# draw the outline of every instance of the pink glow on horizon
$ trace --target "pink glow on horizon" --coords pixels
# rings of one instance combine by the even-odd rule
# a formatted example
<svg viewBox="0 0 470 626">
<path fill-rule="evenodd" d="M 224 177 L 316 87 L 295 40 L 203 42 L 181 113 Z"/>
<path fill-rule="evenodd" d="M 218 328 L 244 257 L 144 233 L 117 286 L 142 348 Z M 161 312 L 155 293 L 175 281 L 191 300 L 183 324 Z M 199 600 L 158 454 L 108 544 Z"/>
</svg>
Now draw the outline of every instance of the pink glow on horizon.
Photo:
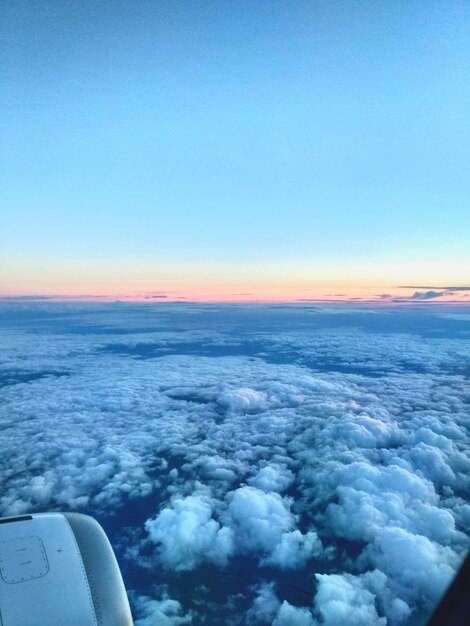
<svg viewBox="0 0 470 626">
<path fill-rule="evenodd" d="M 133 291 L 124 289 L 118 292 L 89 294 L 71 293 L 42 294 L 8 293 L 0 294 L 0 300 L 49 301 L 65 302 L 69 301 L 92 302 L 111 302 L 120 301 L 153 303 L 158 302 L 234 303 L 275 303 L 350 304 L 364 304 L 382 306 L 405 304 L 451 304 L 470 305 L 470 287 L 461 287 L 454 291 L 444 287 L 400 287 L 384 288 L 376 287 L 362 288 L 341 287 L 339 288 L 292 289 L 270 289 L 247 291 L 220 290 L 220 289 Z"/>
</svg>

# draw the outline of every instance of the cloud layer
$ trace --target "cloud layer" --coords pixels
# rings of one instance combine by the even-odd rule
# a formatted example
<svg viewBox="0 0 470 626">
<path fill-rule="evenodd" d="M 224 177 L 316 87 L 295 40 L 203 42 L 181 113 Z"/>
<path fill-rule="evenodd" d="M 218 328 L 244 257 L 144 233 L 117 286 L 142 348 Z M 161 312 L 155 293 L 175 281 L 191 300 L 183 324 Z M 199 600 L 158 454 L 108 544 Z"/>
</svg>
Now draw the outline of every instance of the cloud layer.
<svg viewBox="0 0 470 626">
<path fill-rule="evenodd" d="M 138 626 L 191 624 L 358 625 L 416 625 L 428 616 L 468 549 L 470 534 L 468 412 L 468 318 L 465 311 L 424 312 L 385 310 L 365 315 L 350 311 L 256 307 L 207 307 L 191 305 L 75 305 L 8 303 L 0 311 L 3 327 L 0 378 L 4 400 L 0 415 L 4 445 L 0 502 L 2 515 L 56 509 L 84 511 L 98 517 L 111 534 L 130 586 Z"/>
</svg>

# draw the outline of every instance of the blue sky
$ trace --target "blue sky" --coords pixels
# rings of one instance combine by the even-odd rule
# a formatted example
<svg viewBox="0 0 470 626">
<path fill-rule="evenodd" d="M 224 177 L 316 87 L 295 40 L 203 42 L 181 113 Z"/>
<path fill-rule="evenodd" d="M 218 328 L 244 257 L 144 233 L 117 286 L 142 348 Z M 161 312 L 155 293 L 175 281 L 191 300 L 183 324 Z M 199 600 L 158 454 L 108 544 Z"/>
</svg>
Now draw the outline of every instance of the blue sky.
<svg viewBox="0 0 470 626">
<path fill-rule="evenodd" d="M 187 289 L 231 276 L 233 284 L 242 287 L 246 273 L 254 272 L 261 284 L 283 267 L 282 285 L 336 282 L 344 274 L 349 285 L 363 284 L 372 265 L 376 283 L 440 279 L 464 284 L 468 245 L 469 79 L 469 4 L 462 2 L 138 2 L 15 2 L 3 8 L 2 45 L 3 84 L 2 125 L 1 222 L 0 244 L 5 258 L 2 293 L 67 291 L 67 276 L 73 273 L 81 289 L 118 288 L 110 267 L 119 266 L 124 288 L 165 287 L 187 275 Z M 149 268 L 154 279 L 138 280 Z"/>
</svg>

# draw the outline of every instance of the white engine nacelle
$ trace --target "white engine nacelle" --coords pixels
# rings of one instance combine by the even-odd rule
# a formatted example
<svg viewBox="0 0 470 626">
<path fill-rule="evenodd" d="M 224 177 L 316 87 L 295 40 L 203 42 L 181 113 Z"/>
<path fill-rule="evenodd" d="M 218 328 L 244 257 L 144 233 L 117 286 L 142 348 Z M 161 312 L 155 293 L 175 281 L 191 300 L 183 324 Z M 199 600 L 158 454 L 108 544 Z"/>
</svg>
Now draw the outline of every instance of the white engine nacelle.
<svg viewBox="0 0 470 626">
<path fill-rule="evenodd" d="M 125 589 L 119 568 L 111 546 L 101 526 L 89 516 L 72 513 L 43 513 L 0 519 L 0 626 L 132 626 L 133 622 Z"/>
</svg>

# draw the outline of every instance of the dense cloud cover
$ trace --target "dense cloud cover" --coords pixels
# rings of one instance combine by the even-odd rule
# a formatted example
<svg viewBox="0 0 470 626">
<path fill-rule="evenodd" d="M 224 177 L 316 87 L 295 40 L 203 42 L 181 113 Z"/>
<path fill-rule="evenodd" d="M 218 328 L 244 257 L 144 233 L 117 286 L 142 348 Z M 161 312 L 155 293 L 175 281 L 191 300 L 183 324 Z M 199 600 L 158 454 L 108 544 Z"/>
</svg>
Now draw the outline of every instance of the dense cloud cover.
<svg viewBox="0 0 470 626">
<path fill-rule="evenodd" d="M 211 306 L 163 303 L 139 304 L 57 304 L 4 303 L 0 311 L 2 350 L 0 368 L 2 445 L 0 506 L 2 515 L 47 510 L 77 510 L 96 516 L 112 537 L 131 595 L 137 626 L 201 624 L 300 626 L 415 626 L 423 623 L 450 581 L 470 545 L 470 467 L 468 431 L 470 314 L 468 309 L 373 309 L 300 306 Z"/>
</svg>

